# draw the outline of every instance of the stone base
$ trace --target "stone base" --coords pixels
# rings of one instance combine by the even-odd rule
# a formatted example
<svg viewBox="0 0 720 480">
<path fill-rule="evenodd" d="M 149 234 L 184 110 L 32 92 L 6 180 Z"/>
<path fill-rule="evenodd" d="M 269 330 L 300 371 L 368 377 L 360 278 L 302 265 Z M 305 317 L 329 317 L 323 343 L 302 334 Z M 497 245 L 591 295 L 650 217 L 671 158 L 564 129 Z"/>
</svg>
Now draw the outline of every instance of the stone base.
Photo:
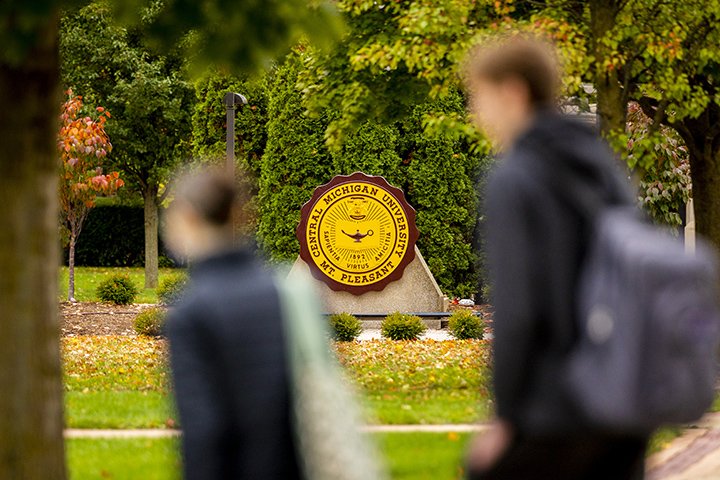
<svg viewBox="0 0 720 480">
<path fill-rule="evenodd" d="M 391 283 L 383 290 L 379 292 L 368 292 L 358 296 L 345 292 L 335 292 L 324 283 L 313 278 L 318 293 L 327 313 L 378 314 L 380 318 L 389 313 L 397 311 L 405 313 L 422 312 L 444 312 L 447 308 L 447 302 L 419 250 L 415 246 L 415 259 L 405 268 L 403 276 L 400 280 Z M 310 276 L 310 268 L 302 259 L 298 258 L 289 273 L 289 277 L 298 276 Z"/>
</svg>

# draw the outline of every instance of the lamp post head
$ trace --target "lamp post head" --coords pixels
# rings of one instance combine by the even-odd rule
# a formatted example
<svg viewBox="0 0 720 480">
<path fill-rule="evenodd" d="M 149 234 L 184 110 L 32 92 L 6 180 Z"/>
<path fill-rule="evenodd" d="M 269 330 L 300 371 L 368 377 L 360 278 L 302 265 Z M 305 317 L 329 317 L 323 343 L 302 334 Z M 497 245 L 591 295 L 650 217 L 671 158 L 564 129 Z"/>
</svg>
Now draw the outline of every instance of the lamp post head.
<svg viewBox="0 0 720 480">
<path fill-rule="evenodd" d="M 246 97 L 240 94 L 232 92 L 227 92 L 224 97 L 224 103 L 227 108 L 234 108 L 238 105 L 247 105 L 248 103 Z"/>
</svg>

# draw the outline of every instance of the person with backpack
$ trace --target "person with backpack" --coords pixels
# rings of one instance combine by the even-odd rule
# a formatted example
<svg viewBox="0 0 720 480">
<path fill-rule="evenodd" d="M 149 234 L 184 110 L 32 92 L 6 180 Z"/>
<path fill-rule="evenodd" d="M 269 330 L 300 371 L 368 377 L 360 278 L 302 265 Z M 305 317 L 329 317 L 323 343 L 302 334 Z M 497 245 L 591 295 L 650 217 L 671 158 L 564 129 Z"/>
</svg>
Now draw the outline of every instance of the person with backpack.
<svg viewBox="0 0 720 480">
<path fill-rule="evenodd" d="M 599 206 L 632 206 L 634 202 L 629 184 L 609 149 L 592 128 L 557 112 L 559 75 L 554 49 L 540 40 L 526 36 L 513 36 L 490 42 L 473 52 L 468 63 L 467 77 L 470 109 L 475 121 L 502 153 L 486 183 L 484 214 L 485 253 L 490 275 L 494 312 L 494 389 L 497 417 L 486 434 L 475 439 L 468 452 L 468 476 L 472 479 L 642 479 L 644 474 L 644 457 L 650 432 L 623 432 L 589 423 L 566 384 L 569 358 L 581 336 L 577 311 L 577 287 L 593 233 L 594 216 L 583 207 L 585 194 Z"/>
</svg>

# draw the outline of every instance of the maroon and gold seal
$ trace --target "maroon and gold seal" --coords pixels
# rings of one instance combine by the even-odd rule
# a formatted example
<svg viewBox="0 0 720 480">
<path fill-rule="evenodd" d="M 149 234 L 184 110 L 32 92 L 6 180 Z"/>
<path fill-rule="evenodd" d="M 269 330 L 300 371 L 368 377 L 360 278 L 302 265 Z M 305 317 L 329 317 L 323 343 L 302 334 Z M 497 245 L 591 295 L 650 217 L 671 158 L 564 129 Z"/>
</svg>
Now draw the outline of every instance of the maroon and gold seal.
<svg viewBox="0 0 720 480">
<path fill-rule="evenodd" d="M 370 291 L 380 291 L 389 283 L 401 278 L 405 268 L 415 257 L 414 248 L 419 233 L 415 224 L 415 211 L 407 202 L 402 191 L 390 185 L 383 177 L 366 175 L 358 172 L 348 176 L 336 176 L 328 183 L 316 188 L 311 199 L 302 208 L 297 234 L 300 244 L 300 256 L 309 266 L 314 277 L 324 282 L 333 290 L 344 291 L 357 295 Z"/>
</svg>

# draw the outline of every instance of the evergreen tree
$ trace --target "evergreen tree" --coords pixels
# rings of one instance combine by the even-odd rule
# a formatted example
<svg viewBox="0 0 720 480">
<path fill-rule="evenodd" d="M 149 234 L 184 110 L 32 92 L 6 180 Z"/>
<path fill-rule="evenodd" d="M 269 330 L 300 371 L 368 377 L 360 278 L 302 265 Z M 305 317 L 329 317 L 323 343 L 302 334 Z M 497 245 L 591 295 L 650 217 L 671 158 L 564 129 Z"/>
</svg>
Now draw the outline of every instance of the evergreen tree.
<svg viewBox="0 0 720 480">
<path fill-rule="evenodd" d="M 262 158 L 259 182 L 259 243 L 270 259 L 278 261 L 292 261 L 298 256 L 299 244 L 294 234 L 299 221 L 301 206 L 310 199 L 314 188 L 330 180 L 332 159 L 325 145 L 323 136 L 326 126 L 324 118 L 312 119 L 305 117 L 301 93 L 297 86 L 298 73 L 302 67 L 303 47 L 297 47 L 275 71 L 268 88 L 268 105 L 267 144 Z"/>
</svg>

